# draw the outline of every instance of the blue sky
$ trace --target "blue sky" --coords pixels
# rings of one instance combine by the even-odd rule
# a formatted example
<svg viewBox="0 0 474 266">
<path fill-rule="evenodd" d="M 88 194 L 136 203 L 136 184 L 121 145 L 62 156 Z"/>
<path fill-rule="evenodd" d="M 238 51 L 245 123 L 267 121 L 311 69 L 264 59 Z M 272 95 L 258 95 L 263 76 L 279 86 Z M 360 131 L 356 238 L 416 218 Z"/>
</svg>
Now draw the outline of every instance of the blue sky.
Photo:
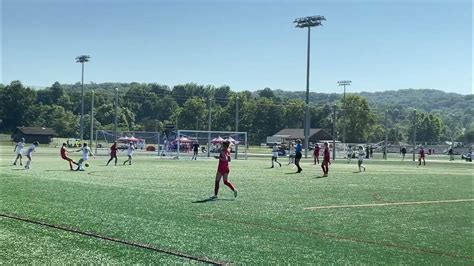
<svg viewBox="0 0 474 266">
<path fill-rule="evenodd" d="M 430 88 L 470 95 L 473 86 L 472 51 L 473 8 L 471 0 L 465 0 L 319 1 L 268 1 L 258 0 L 222 1 L 94 0 L 2 0 L 2 57 L 1 82 L 7 84 L 14 80 L 20 80 L 26 85 L 49 86 L 56 81 L 63 83 L 74 83 L 80 81 L 81 69 L 74 59 L 78 55 L 89 54 L 92 62 L 86 64 L 85 82 L 155 82 L 172 86 L 189 82 L 219 86 L 225 84 L 236 90 L 256 90 L 266 88 L 301 91 L 305 90 L 307 30 L 296 28 L 292 22 L 295 18 L 313 15 L 323 15 L 327 19 L 322 27 L 311 28 L 311 77 L 310 92 L 342 92 L 337 86 L 337 80 L 353 80 L 347 91 L 377 91 L 412 88 Z"/>
</svg>

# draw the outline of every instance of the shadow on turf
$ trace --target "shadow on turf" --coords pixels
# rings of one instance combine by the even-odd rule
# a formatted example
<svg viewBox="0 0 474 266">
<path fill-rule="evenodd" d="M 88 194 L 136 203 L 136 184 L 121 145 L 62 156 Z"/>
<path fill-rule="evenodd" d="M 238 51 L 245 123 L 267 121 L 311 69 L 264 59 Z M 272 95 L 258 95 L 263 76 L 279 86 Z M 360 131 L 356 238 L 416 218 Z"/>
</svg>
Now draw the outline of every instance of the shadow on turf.
<svg viewBox="0 0 474 266">
<path fill-rule="evenodd" d="M 73 170 L 46 170 L 44 171 L 51 172 L 70 172 Z"/>
<path fill-rule="evenodd" d="M 206 198 L 206 199 L 194 201 L 191 203 L 205 203 L 209 202 L 222 201 L 234 201 L 234 199 L 230 199 L 222 198 L 216 199 Z"/>
<path fill-rule="evenodd" d="M 287 174 L 285 175 L 296 174 L 301 174 L 297 172 L 289 172 L 284 174 Z"/>
</svg>

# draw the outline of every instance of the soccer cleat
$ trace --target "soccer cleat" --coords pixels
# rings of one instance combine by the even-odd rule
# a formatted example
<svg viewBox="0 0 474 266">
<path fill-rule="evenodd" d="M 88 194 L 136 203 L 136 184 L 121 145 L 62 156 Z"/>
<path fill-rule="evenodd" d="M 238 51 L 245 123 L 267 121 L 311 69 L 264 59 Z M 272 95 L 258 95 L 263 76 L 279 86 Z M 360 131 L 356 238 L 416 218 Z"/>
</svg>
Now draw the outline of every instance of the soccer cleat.
<svg viewBox="0 0 474 266">
<path fill-rule="evenodd" d="M 211 196 L 209 199 L 212 200 L 217 200 L 218 196 L 216 195 Z"/>
<path fill-rule="evenodd" d="M 16 166 L 16 162 L 14 162 L 13 165 Z"/>
<path fill-rule="evenodd" d="M 234 198 L 237 198 L 238 194 L 238 191 L 236 190 L 232 191 L 234 192 Z"/>
<path fill-rule="evenodd" d="M 20 166 L 22 166 L 22 163 L 20 161 Z"/>
</svg>

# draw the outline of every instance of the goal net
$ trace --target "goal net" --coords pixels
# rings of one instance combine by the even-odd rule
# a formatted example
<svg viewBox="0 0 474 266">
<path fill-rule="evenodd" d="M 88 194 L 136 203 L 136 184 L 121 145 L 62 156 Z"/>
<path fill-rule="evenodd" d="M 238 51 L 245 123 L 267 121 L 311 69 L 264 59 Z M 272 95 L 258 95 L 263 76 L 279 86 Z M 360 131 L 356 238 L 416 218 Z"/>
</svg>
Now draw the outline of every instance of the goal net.
<svg viewBox="0 0 474 266">
<path fill-rule="evenodd" d="M 227 140 L 231 142 L 231 154 L 234 159 L 247 159 L 247 132 L 210 131 L 182 130 L 178 130 L 175 135 L 169 136 L 164 142 L 162 154 L 163 152 L 168 156 L 173 155 L 179 158 L 187 157 L 192 158 L 194 153 L 193 148 L 195 144 L 199 145 L 198 150 L 198 158 L 215 156 L 219 154 L 222 146 L 222 143 Z"/>
<path fill-rule="evenodd" d="M 121 149 L 126 149 L 129 143 L 133 143 L 136 149 L 136 154 L 143 154 L 158 155 L 160 147 L 159 143 L 161 142 L 161 136 L 159 132 L 131 131 L 119 131 L 115 136 L 114 131 L 106 130 L 96 130 L 96 141 L 95 154 L 100 155 L 109 155 L 110 149 L 115 140 L 120 150 Z"/>
</svg>

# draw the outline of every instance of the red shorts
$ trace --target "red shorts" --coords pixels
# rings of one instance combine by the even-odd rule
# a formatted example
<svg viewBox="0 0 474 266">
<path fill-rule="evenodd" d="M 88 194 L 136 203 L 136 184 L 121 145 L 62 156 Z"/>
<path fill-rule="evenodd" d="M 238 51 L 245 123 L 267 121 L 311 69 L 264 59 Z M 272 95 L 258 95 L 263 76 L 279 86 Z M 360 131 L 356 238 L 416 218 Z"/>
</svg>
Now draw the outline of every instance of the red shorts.
<svg viewBox="0 0 474 266">
<path fill-rule="evenodd" d="M 69 161 L 72 161 L 72 159 L 66 156 L 62 156 L 61 155 L 62 159 Z"/>
<path fill-rule="evenodd" d="M 217 171 L 221 174 L 228 174 L 230 171 L 229 167 L 218 167 L 218 170 Z"/>
</svg>

